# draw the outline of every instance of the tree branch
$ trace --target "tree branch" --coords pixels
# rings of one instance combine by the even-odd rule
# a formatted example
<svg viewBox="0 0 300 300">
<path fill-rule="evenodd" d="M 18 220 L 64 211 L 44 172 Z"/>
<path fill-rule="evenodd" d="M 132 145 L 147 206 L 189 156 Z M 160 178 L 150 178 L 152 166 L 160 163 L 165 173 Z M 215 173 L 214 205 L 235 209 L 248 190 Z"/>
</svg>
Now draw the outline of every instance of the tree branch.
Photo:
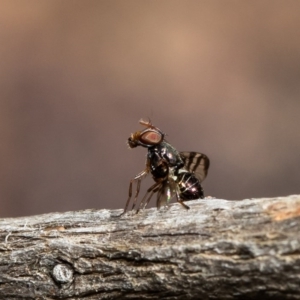
<svg viewBox="0 0 300 300">
<path fill-rule="evenodd" d="M 197 200 L 189 202 L 190 210 L 186 211 L 178 203 L 158 211 L 154 208 L 145 210 L 136 215 L 130 212 L 119 218 L 121 210 L 88 210 L 76 212 L 57 213 L 12 219 L 0 219 L 0 299 L 16 299 L 169 299 L 300 299 L 300 195 L 278 198 L 247 199 L 240 201 L 231 201 L 216 199 Z"/>
</svg>

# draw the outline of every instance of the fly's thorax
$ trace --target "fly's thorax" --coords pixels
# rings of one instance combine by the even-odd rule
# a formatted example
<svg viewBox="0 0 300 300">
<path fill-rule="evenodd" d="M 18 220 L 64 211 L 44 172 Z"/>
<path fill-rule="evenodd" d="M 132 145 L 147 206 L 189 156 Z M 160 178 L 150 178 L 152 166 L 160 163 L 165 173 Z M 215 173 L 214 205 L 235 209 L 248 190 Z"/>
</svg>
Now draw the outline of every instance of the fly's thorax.
<svg viewBox="0 0 300 300">
<path fill-rule="evenodd" d="M 170 172 L 175 173 L 175 170 L 181 168 L 184 164 L 177 150 L 167 142 L 163 141 L 163 142 L 159 144 L 152 147 L 148 148 L 148 159 L 151 173 L 154 178 L 165 178 L 169 176 Z"/>
<path fill-rule="evenodd" d="M 162 160 L 166 161 L 169 167 L 176 167 L 177 169 L 183 167 L 184 163 L 178 151 L 171 145 L 168 142 L 164 141 L 163 142 L 148 149 L 149 153 L 154 153 L 155 151 L 155 156 L 159 157 Z"/>
</svg>

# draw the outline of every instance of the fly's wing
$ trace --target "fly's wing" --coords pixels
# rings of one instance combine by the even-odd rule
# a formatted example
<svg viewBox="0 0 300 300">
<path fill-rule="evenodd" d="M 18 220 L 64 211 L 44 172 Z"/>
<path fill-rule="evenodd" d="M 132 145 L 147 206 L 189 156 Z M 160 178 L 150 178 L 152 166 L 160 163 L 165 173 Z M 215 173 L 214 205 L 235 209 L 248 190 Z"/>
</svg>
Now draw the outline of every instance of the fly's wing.
<svg viewBox="0 0 300 300">
<path fill-rule="evenodd" d="M 157 207 L 158 209 L 163 206 L 166 206 L 170 201 L 173 197 L 175 193 L 174 188 L 173 188 L 171 183 L 167 180 L 162 183 L 162 185 L 158 191 L 157 196 Z"/>
<path fill-rule="evenodd" d="M 207 175 L 208 170 L 210 163 L 209 158 L 204 154 L 203 154 L 196 152 L 180 152 L 180 156 L 182 159 L 184 163 L 184 167 L 186 168 L 188 172 L 194 173 L 197 178 L 201 182 L 204 180 Z"/>
</svg>

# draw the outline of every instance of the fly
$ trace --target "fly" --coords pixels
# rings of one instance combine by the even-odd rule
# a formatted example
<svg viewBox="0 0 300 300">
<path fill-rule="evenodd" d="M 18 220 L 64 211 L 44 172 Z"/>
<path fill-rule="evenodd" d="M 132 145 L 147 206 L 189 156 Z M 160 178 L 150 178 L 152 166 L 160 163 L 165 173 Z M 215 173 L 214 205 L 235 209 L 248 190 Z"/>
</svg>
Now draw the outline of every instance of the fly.
<svg viewBox="0 0 300 300">
<path fill-rule="evenodd" d="M 146 164 L 145 169 L 134 177 L 130 182 L 129 187 L 129 195 L 122 215 L 126 212 L 132 196 L 133 184 L 137 183 L 132 207 L 132 211 L 135 208 L 140 189 L 142 179 L 150 173 L 155 183 L 149 188 L 139 205 L 137 211 L 146 207 L 152 198 L 153 194 L 157 193 L 157 197 L 156 204 L 158 208 L 169 203 L 175 195 L 177 200 L 184 208 L 189 209 L 189 207 L 183 202 L 196 199 L 204 198 L 204 194 L 201 183 L 207 175 L 210 162 L 206 155 L 196 152 L 179 152 L 170 144 L 165 139 L 165 134 L 158 128 L 152 125 L 150 121 L 140 120 L 140 124 L 146 127 L 144 130 L 133 133 L 128 139 L 128 144 L 130 148 L 134 148 L 138 146 L 144 147 L 148 149 Z"/>
</svg>

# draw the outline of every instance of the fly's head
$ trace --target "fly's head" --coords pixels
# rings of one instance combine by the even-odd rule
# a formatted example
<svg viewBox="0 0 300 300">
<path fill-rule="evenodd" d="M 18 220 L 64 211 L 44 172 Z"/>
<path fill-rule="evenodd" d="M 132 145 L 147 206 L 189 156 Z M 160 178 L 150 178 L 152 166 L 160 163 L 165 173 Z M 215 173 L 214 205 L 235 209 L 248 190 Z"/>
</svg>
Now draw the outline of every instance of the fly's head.
<svg viewBox="0 0 300 300">
<path fill-rule="evenodd" d="M 128 144 L 130 148 L 134 148 L 138 146 L 142 146 L 148 148 L 160 144 L 164 139 L 164 133 L 158 128 L 152 125 L 150 121 L 148 121 L 140 120 L 140 124 L 146 127 L 147 128 L 141 131 L 138 131 L 132 134 L 131 135 L 128 139 Z"/>
</svg>

